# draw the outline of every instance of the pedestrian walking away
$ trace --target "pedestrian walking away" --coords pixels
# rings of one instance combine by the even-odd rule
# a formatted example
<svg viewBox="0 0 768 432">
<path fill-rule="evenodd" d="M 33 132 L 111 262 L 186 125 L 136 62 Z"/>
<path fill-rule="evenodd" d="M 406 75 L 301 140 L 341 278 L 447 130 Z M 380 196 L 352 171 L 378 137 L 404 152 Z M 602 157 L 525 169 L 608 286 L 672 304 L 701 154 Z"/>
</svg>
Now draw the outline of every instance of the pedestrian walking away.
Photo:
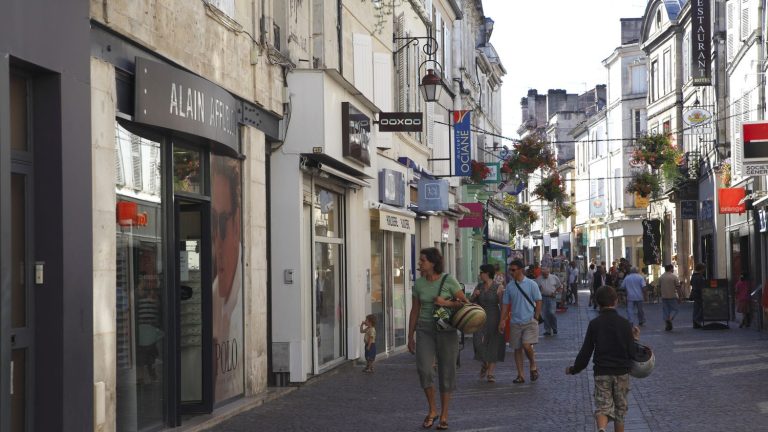
<svg viewBox="0 0 768 432">
<path fill-rule="evenodd" d="M 428 413 L 421 424 L 425 428 L 430 428 L 438 419 L 438 414 L 433 383 L 434 373 L 433 364 L 437 361 L 438 386 L 440 391 L 441 407 L 437 429 L 443 430 L 448 428 L 449 405 L 452 393 L 456 387 L 456 367 L 458 352 L 458 332 L 452 328 L 445 330 L 439 328 L 433 317 L 435 307 L 458 307 L 465 303 L 466 299 L 459 283 L 453 276 L 443 273 L 444 267 L 443 257 L 437 248 L 421 249 L 418 265 L 421 276 L 414 284 L 412 295 L 412 306 L 409 317 L 408 338 L 408 351 L 416 355 L 417 370 L 422 388 L 428 403 Z"/>
<path fill-rule="evenodd" d="M 741 274 L 739 281 L 736 283 L 735 288 L 736 312 L 742 314 L 742 319 L 739 326 L 741 328 L 746 327 L 750 327 L 751 323 L 751 284 L 746 274 Z"/>
<path fill-rule="evenodd" d="M 674 266 L 668 263 L 665 267 L 665 272 L 660 277 L 658 282 L 662 300 L 663 314 L 663 318 L 665 321 L 665 331 L 671 331 L 673 328 L 673 322 L 678 312 L 678 306 L 682 298 L 681 283 L 679 279 L 674 273 Z"/>
<path fill-rule="evenodd" d="M 480 376 L 481 380 L 487 376 L 487 381 L 491 383 L 495 382 L 495 370 L 497 361 L 503 361 L 505 353 L 505 345 L 503 335 L 497 331 L 500 321 L 500 306 L 505 287 L 498 284 L 492 279 L 496 269 L 488 264 L 480 266 L 480 273 L 481 283 L 477 285 L 469 300 L 483 307 L 486 314 L 486 322 L 484 328 L 473 334 L 473 345 L 475 352 L 475 359 L 481 362 Z"/>
<path fill-rule="evenodd" d="M 643 290 L 646 284 L 645 280 L 636 267 L 632 267 L 627 275 L 622 282 L 621 287 L 626 290 L 627 300 L 627 314 L 630 324 L 638 323 L 642 327 L 645 323 L 645 316 L 643 307 L 644 299 L 644 295 Z M 637 316 L 635 319 L 635 312 Z"/>
<path fill-rule="evenodd" d="M 538 341 L 538 318 L 541 313 L 542 296 L 536 283 L 523 275 L 523 263 L 519 260 L 513 260 L 510 264 L 509 269 L 513 279 L 506 287 L 503 299 L 502 319 L 498 329 L 501 334 L 504 330 L 504 322 L 508 317 L 510 321 L 510 345 L 514 352 L 517 376 L 512 383 L 520 384 L 525 382 L 524 373 L 523 352 L 528 359 L 529 363 L 530 378 L 532 382 L 539 378 L 539 373 L 535 358 L 533 347 Z"/>
<path fill-rule="evenodd" d="M 618 298 L 615 289 L 609 286 L 603 286 L 594 294 L 600 309 L 598 317 L 590 321 L 580 350 L 573 365 L 566 368 L 565 372 L 568 376 L 577 374 L 586 368 L 591 357 L 593 361 L 595 418 L 599 432 L 605 432 L 609 421 L 614 421 L 614 432 L 623 432 L 628 406 L 627 395 L 629 391 L 629 373 L 636 348 L 634 341 L 639 339 L 640 331 L 617 313 L 616 309 Z"/>
<path fill-rule="evenodd" d="M 568 284 L 568 289 L 573 304 L 578 305 L 578 294 L 579 274 L 580 274 L 576 261 L 571 261 L 569 266 L 567 270 Z"/>
<path fill-rule="evenodd" d="M 541 276 L 535 281 L 540 290 L 542 299 L 542 307 L 545 331 L 543 336 L 550 336 L 557 333 L 557 327 L 556 306 L 558 294 L 562 292 L 562 283 L 556 275 L 550 273 L 550 268 L 543 267 Z"/>
</svg>

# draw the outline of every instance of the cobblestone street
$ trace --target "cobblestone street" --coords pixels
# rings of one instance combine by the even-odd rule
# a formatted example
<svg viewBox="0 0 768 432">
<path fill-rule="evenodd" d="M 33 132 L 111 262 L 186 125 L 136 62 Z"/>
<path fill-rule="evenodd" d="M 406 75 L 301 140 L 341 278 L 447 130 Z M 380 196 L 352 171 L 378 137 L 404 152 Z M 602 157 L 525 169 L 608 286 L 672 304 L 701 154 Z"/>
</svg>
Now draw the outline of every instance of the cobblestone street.
<svg viewBox="0 0 768 432">
<path fill-rule="evenodd" d="M 626 424 L 626 432 L 680 432 L 684 431 L 709 432 L 731 430 L 768 431 L 768 336 L 750 329 L 740 329 L 733 321 L 729 330 L 693 330 L 690 321 L 691 303 L 683 303 L 672 332 L 664 332 L 660 304 L 646 304 L 647 323 L 642 330 L 641 341 L 655 348 L 657 368 L 649 378 L 631 380 L 630 407 Z M 449 423 L 451 430 L 470 431 L 596 431 L 591 411 L 592 367 L 576 376 L 566 376 L 563 371 L 575 358 L 588 322 L 597 312 L 582 306 L 558 314 L 559 335 L 541 338 L 536 348 L 541 377 L 536 383 L 512 384 L 515 374 L 511 351 L 497 369 L 497 381 L 494 385 L 478 379 L 479 364 L 472 360 L 471 340 L 467 339 L 459 371 L 459 388 L 454 395 Z M 362 366 L 347 365 L 284 396 L 233 418 L 211 430 L 224 432 L 255 431 L 382 431 L 421 430 L 420 424 L 428 408 L 418 383 L 413 356 L 403 353 L 378 362 L 375 375 L 361 374 Z M 586 297 L 582 292 L 581 304 L 586 305 Z"/>
</svg>

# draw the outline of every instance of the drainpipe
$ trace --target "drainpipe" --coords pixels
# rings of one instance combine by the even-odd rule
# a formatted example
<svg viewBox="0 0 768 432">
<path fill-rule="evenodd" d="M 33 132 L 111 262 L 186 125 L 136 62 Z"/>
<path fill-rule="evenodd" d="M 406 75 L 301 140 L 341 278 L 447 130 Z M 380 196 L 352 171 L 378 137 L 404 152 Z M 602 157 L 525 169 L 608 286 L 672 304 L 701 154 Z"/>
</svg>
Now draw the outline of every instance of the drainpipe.
<svg viewBox="0 0 768 432">
<path fill-rule="evenodd" d="M 763 33 L 764 24 L 763 24 L 765 9 L 764 0 L 758 1 L 758 14 L 756 34 L 756 39 L 758 59 L 756 68 L 757 76 L 760 81 L 760 85 L 758 87 L 758 120 L 763 120 L 765 117 L 765 103 L 766 95 L 764 71 L 765 53 L 765 48 L 763 44 L 764 40 Z"/>
<path fill-rule="evenodd" d="M 343 77 L 343 46 L 342 23 L 342 6 L 343 0 L 337 0 L 337 28 L 338 50 L 338 55 L 339 57 L 338 62 L 338 66 L 339 72 Z"/>
</svg>

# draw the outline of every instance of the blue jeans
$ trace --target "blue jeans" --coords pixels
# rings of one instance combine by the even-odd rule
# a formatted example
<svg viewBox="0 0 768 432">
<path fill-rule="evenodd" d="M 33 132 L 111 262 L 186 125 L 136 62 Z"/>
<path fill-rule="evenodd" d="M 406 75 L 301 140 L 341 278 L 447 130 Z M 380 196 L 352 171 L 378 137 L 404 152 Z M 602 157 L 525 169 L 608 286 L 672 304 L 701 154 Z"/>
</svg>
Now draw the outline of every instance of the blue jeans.
<svg viewBox="0 0 768 432">
<path fill-rule="evenodd" d="M 556 304 L 556 299 L 551 297 L 542 296 L 543 303 L 542 312 L 542 316 L 544 320 L 544 324 L 545 332 L 557 331 Z"/>
<path fill-rule="evenodd" d="M 663 308 L 663 319 L 671 321 L 675 318 L 678 312 L 678 299 L 670 299 L 662 298 Z"/>
<path fill-rule="evenodd" d="M 643 307 L 643 301 L 634 301 L 627 301 L 627 313 L 629 322 L 633 325 L 637 323 L 642 324 L 645 322 L 645 317 Z M 637 311 L 637 321 L 635 318 L 635 307 Z"/>
</svg>

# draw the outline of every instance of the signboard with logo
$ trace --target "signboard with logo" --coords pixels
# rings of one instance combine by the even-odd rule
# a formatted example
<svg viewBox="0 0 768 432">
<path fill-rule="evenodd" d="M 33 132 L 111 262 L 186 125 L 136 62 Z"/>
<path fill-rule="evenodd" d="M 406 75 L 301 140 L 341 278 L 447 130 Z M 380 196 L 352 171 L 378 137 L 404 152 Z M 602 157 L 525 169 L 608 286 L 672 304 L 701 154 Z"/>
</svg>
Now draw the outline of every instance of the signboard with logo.
<svg viewBox="0 0 768 432">
<path fill-rule="evenodd" d="M 696 135 L 712 133 L 711 122 L 713 117 L 712 112 L 702 107 L 695 106 L 683 112 L 683 120 L 685 125 L 684 134 L 689 135 Z"/>
<path fill-rule="evenodd" d="M 462 203 L 461 205 L 465 207 L 470 210 L 471 214 L 465 214 L 463 218 L 458 221 L 459 228 L 482 228 L 484 220 L 483 213 L 483 203 Z"/>
<path fill-rule="evenodd" d="M 413 218 L 401 215 L 383 210 L 379 210 L 379 226 L 380 230 L 397 232 L 409 234 L 415 234 L 415 222 Z"/>
<path fill-rule="evenodd" d="M 742 127 L 743 147 L 743 171 L 745 176 L 768 175 L 768 121 L 759 121 L 755 122 L 744 122 Z"/>
<path fill-rule="evenodd" d="M 401 207 L 405 206 L 405 183 L 403 173 L 388 169 L 382 169 L 379 173 L 379 201 L 386 204 Z"/>
<path fill-rule="evenodd" d="M 381 132 L 423 132 L 423 113 L 419 112 L 393 112 L 387 113 L 383 112 L 379 114 L 378 129 Z"/>
<path fill-rule="evenodd" d="M 719 206 L 719 214 L 740 214 L 746 212 L 746 203 L 740 202 L 746 197 L 746 192 L 745 188 L 722 188 L 718 190 Z"/>
<path fill-rule="evenodd" d="M 601 217 L 605 215 L 605 201 L 604 197 L 605 193 L 605 183 L 601 180 L 592 180 L 590 187 L 590 209 L 589 213 L 590 217 Z"/>
<path fill-rule="evenodd" d="M 661 220 L 647 220 L 642 220 L 643 240 L 643 260 L 646 265 L 661 264 L 662 259 L 661 246 Z"/>
<path fill-rule="evenodd" d="M 711 228 L 713 224 L 714 216 L 714 204 L 712 200 L 705 200 L 701 202 L 701 207 L 699 213 L 699 220 L 701 228 Z"/>
<path fill-rule="evenodd" d="M 421 178 L 418 183 L 418 211 L 443 211 L 449 209 L 449 195 L 448 191 L 449 187 L 447 180 L 441 179 L 429 179 Z"/>
<path fill-rule="evenodd" d="M 183 132 L 209 139 L 225 145 L 239 154 L 238 126 L 239 122 L 238 107 L 239 103 L 231 94 L 222 88 L 198 76 L 165 64 L 137 57 L 135 79 L 135 103 L 134 118 L 136 122 Z"/>
<path fill-rule="evenodd" d="M 488 239 L 504 244 L 507 244 L 509 241 L 509 222 L 505 218 L 501 218 L 494 216 L 490 216 L 488 223 Z"/>
<path fill-rule="evenodd" d="M 500 163 L 487 163 L 486 165 L 490 170 L 490 172 L 486 178 L 481 182 L 484 184 L 495 184 L 501 181 Z"/>
<path fill-rule="evenodd" d="M 367 166 L 371 166 L 369 149 L 371 130 L 371 122 L 369 117 L 368 117 L 348 102 L 342 102 L 342 148 L 343 156 L 353 159 Z"/>
<path fill-rule="evenodd" d="M 634 195 L 634 199 L 635 207 L 638 208 L 647 208 L 649 205 L 649 197 L 644 197 L 639 194 L 639 193 L 635 192 Z"/>
<path fill-rule="evenodd" d="M 691 9 L 692 32 L 691 35 L 691 63 L 690 67 L 692 78 L 692 84 L 695 86 L 707 86 L 711 84 L 711 15 L 710 0 L 692 0 Z"/>
<path fill-rule="evenodd" d="M 680 202 L 681 210 L 681 218 L 685 220 L 698 220 L 698 201 L 694 200 L 683 200 Z"/>
<path fill-rule="evenodd" d="M 471 176 L 471 111 L 465 110 L 453 111 L 454 147 L 454 176 Z"/>
</svg>

